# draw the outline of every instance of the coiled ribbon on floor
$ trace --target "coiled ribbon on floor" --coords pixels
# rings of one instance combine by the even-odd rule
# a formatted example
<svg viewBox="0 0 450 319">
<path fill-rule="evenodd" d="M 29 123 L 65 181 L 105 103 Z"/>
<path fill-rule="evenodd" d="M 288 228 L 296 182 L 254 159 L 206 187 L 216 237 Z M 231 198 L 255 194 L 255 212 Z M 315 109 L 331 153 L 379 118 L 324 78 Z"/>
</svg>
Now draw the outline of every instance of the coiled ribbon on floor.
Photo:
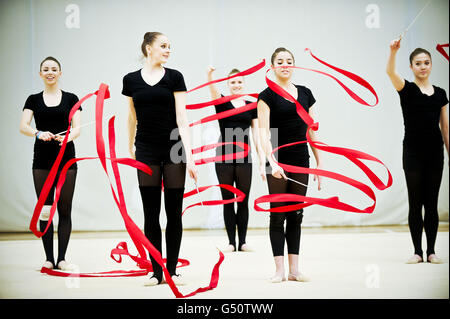
<svg viewBox="0 0 450 319">
<path fill-rule="evenodd" d="M 286 148 L 297 144 L 308 143 L 313 147 L 319 150 L 343 156 L 359 167 L 370 180 L 379 190 L 383 190 L 391 186 L 393 181 L 391 174 L 387 167 L 378 159 L 368 154 L 355 150 L 345 148 L 329 146 L 324 143 L 311 140 L 309 134 L 309 130 L 318 130 L 318 125 L 295 98 L 277 84 L 268 78 L 267 73 L 273 69 L 269 69 L 266 73 L 266 82 L 271 89 L 278 94 L 296 105 L 297 112 L 302 120 L 306 123 L 308 127 L 306 135 L 306 141 L 301 141 L 280 146 L 274 149 L 271 155 L 275 162 L 283 169 L 288 172 L 318 175 L 336 180 L 349 185 L 359 190 L 368 196 L 375 203 L 363 210 L 342 202 L 336 196 L 324 199 L 304 196 L 293 194 L 274 194 L 262 196 L 258 198 L 254 201 L 254 207 L 256 211 L 267 212 L 284 212 L 296 210 L 315 204 L 344 211 L 362 213 L 372 213 L 376 204 L 376 199 L 375 194 L 370 187 L 358 181 L 343 175 L 329 171 L 317 169 L 313 169 L 278 163 L 272 155 L 281 148 Z M 330 77 L 338 83 L 347 93 L 351 98 L 362 105 L 371 106 L 378 104 L 378 97 L 372 86 L 366 81 L 357 75 L 329 64 L 318 58 L 308 49 L 306 49 L 315 60 L 345 76 L 367 89 L 374 95 L 376 101 L 373 105 L 369 104 L 351 90 L 335 77 L 327 73 L 321 71 L 299 67 L 289 66 L 289 68 L 293 68 L 315 72 Z M 385 185 L 373 171 L 368 168 L 361 160 L 367 160 L 379 163 L 385 167 L 388 175 L 388 180 Z M 268 209 L 261 208 L 259 204 L 272 202 L 298 202 L 298 204 L 289 205 Z"/>
</svg>

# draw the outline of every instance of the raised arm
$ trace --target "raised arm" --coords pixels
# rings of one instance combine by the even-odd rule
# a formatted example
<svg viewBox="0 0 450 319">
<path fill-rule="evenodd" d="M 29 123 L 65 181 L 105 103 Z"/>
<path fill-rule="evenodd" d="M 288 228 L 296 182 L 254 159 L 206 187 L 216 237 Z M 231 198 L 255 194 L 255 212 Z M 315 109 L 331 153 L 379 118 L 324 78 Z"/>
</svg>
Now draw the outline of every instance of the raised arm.
<svg viewBox="0 0 450 319">
<path fill-rule="evenodd" d="M 401 38 L 396 40 L 391 41 L 390 46 L 390 53 L 387 64 L 386 71 L 395 89 L 398 91 L 402 90 L 405 84 L 405 82 L 403 78 L 396 72 L 396 65 L 395 67 L 396 59 L 396 55 L 400 47 Z"/>
<path fill-rule="evenodd" d="M 220 98 L 221 96 L 215 85 L 216 84 L 210 84 L 209 87 L 210 93 L 213 100 Z M 213 80 L 213 78 L 212 74 L 215 70 L 215 68 L 211 66 L 207 68 L 207 78 L 208 82 L 214 81 Z"/>
</svg>

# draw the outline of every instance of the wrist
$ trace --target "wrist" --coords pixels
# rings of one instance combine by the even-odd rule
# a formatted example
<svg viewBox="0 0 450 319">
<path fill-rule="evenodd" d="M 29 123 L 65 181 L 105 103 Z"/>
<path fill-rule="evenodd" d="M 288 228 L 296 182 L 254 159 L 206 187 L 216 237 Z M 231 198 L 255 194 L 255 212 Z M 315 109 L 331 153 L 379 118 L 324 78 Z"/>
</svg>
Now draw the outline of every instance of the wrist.
<svg viewBox="0 0 450 319">
<path fill-rule="evenodd" d="M 38 130 L 34 133 L 34 134 L 37 139 L 39 139 L 39 135 L 40 136 L 42 132 Z"/>
</svg>

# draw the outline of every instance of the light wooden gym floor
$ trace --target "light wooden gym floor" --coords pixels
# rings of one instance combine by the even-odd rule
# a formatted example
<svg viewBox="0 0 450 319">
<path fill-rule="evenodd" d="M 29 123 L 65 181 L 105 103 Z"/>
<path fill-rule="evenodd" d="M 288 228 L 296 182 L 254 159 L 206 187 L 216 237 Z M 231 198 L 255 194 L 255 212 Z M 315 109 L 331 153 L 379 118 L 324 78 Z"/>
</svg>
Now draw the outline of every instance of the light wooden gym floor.
<svg viewBox="0 0 450 319">
<path fill-rule="evenodd" d="M 220 269 L 220 279 L 217 289 L 191 297 L 203 299 L 370 299 L 449 299 L 449 232 L 448 223 L 440 223 L 436 246 L 436 254 L 444 260 L 443 264 L 422 263 L 414 265 L 404 264 L 413 252 L 408 226 L 326 227 L 302 227 L 300 270 L 312 280 L 306 283 L 293 282 L 271 283 L 267 281 L 274 273 L 274 265 L 267 229 L 248 229 L 247 242 L 255 251 L 226 253 L 224 261 Z M 41 240 L 30 233 L 0 233 L 0 298 L 31 299 L 171 299 L 175 297 L 167 284 L 147 288 L 144 284 L 148 277 L 96 278 L 65 278 L 48 276 L 39 272 L 44 256 Z M 117 265 L 110 257 L 110 252 L 120 241 L 127 241 L 131 254 L 137 254 L 127 232 L 73 232 L 66 256 L 68 261 L 78 266 L 81 272 L 93 272 L 138 269 L 130 258 Z M 178 288 L 182 293 L 187 294 L 209 283 L 211 271 L 219 257 L 217 248 L 223 248 L 227 242 L 225 230 L 184 230 L 180 258 L 187 258 L 192 265 L 179 269 L 187 285 Z M 423 239 L 423 249 L 426 250 L 425 233 Z M 55 241 L 55 254 L 57 251 L 57 241 Z"/>
</svg>

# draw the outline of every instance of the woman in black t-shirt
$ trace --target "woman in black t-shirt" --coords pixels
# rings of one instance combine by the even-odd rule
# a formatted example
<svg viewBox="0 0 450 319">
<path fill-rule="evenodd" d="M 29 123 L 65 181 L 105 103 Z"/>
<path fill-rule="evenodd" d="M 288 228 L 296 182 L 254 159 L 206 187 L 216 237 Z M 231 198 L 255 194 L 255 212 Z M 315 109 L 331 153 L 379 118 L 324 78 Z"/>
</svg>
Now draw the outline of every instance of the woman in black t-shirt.
<svg viewBox="0 0 450 319">
<path fill-rule="evenodd" d="M 406 262 L 411 264 L 423 262 L 422 239 L 422 232 L 424 227 L 427 239 L 427 261 L 433 263 L 442 263 L 441 259 L 437 257 L 434 251 L 439 222 L 439 217 L 437 208 L 439 191 L 443 169 L 443 146 L 444 142 L 448 155 L 449 147 L 448 116 L 447 114 L 448 100 L 445 90 L 431 84 L 429 78 L 432 67 L 431 55 L 428 51 L 420 48 L 415 49 L 410 56 L 410 67 L 415 77 L 414 82 L 407 81 L 396 72 L 395 65 L 396 55 L 400 47 L 401 38 L 390 42 L 390 54 L 386 70 L 394 87 L 398 92 L 403 115 L 405 131 L 403 143 L 403 167 L 407 184 L 409 205 L 408 222 L 414 247 L 414 255 Z M 425 215 L 422 219 L 422 207 L 425 207 Z"/>
<path fill-rule="evenodd" d="M 20 126 L 20 133 L 35 138 L 33 163 L 32 167 L 35 190 L 38 197 L 60 150 L 60 146 L 65 136 L 57 134 L 67 130 L 68 117 L 72 108 L 78 101 L 78 97 L 74 94 L 60 90 L 58 83 L 61 74 L 60 64 L 54 57 L 48 57 L 40 63 L 40 74 L 45 86 L 44 91 L 29 96 L 26 101 L 23 110 Z M 66 177 L 57 206 L 59 218 L 58 227 L 58 259 L 55 265 L 53 250 L 53 222 L 42 238 L 47 261 L 42 266 L 51 269 L 55 267 L 62 270 L 70 270 L 76 267 L 64 261 L 71 231 L 71 211 L 77 171 L 77 167 L 75 163 L 68 171 Z M 60 171 L 67 161 L 75 157 L 75 149 L 73 141 L 80 135 L 81 108 L 73 115 L 72 124 L 65 151 L 59 169 Z M 40 222 L 40 231 L 44 231 L 49 220 L 50 210 L 54 200 L 55 182 L 47 198 L 39 218 Z M 34 116 L 36 128 L 32 128 L 30 124 Z M 59 172 L 56 181 L 58 180 Z"/>
<path fill-rule="evenodd" d="M 267 166 L 271 166 L 271 174 L 267 172 L 267 181 L 270 194 L 288 193 L 302 195 L 306 195 L 309 174 L 285 173 L 283 169 L 272 160 L 271 153 L 274 148 L 286 144 L 306 140 L 307 125 L 299 116 L 296 110 L 296 104 L 285 99 L 267 87 L 258 97 L 258 115 L 260 130 L 261 145 L 268 160 Z M 274 283 L 285 281 L 284 258 L 284 245 L 286 240 L 287 245 L 289 264 L 289 271 L 288 280 L 297 281 L 305 281 L 309 279 L 299 272 L 298 261 L 303 210 L 282 213 L 270 212 L 270 223 L 269 232 L 276 269 L 275 275 L 269 280 Z M 310 116 L 314 118 L 312 107 L 315 103 L 315 99 L 310 90 L 302 85 L 295 85 L 291 82 L 292 70 L 289 66 L 294 66 L 295 61 L 291 52 L 284 48 L 277 48 L 271 58 L 272 67 L 278 67 L 274 71 L 276 82 L 303 106 Z M 296 166 L 309 167 L 309 157 L 307 144 L 305 143 L 281 149 L 274 154 L 278 162 Z M 317 149 L 312 148 L 317 164 L 319 170 L 321 166 L 320 154 Z M 287 205 L 289 203 L 271 203 L 271 208 L 274 208 Z M 310 129 L 310 136 L 313 141 L 317 139 L 317 134 Z M 318 188 L 321 189 L 321 180 L 318 176 Z M 288 177 L 302 184 L 299 184 L 286 179 Z M 284 230 L 284 223 L 286 219 L 286 230 Z"/>
<path fill-rule="evenodd" d="M 237 203 L 237 209 L 235 213 L 234 203 L 225 204 L 223 212 L 225 226 L 229 242 L 229 244 L 223 251 L 228 252 L 237 251 L 253 251 L 246 243 L 246 237 L 249 215 L 248 202 L 251 185 L 252 169 L 251 152 L 245 158 L 215 162 L 215 168 L 219 183 L 234 186 L 246 194 L 243 201 Z M 252 127 L 252 135 L 254 144 L 258 154 L 263 157 L 259 159 L 260 163 L 261 175 L 265 180 L 264 167 L 264 155 L 261 149 L 258 134 L 258 129 L 257 108 L 218 120 L 221 134 L 218 142 L 243 142 L 250 146 L 249 132 L 249 128 Z M 245 101 L 242 97 L 222 104 L 215 105 L 216 114 L 244 106 L 251 102 Z M 244 77 L 238 76 L 228 80 L 227 83 L 230 93 L 234 95 L 243 94 L 244 90 Z M 234 153 L 240 150 L 240 148 L 230 144 L 217 149 L 217 156 Z M 217 99 L 222 96 L 213 83 L 209 87 L 212 99 Z M 235 195 L 225 189 L 221 189 L 222 196 L 223 200 L 233 199 Z M 212 73 L 216 69 L 209 67 L 207 71 L 208 82 L 213 81 Z M 227 76 L 239 73 L 239 70 L 233 69 Z M 236 228 L 237 228 L 239 241 L 238 246 L 236 246 Z"/>
<path fill-rule="evenodd" d="M 161 252 L 162 233 L 159 218 L 161 203 L 162 179 L 164 183 L 164 201 L 167 220 L 166 233 L 167 268 L 175 284 L 179 285 L 183 284 L 180 276 L 176 274 L 176 270 L 182 235 L 182 209 L 186 169 L 192 179 L 197 180 L 197 173 L 191 150 L 189 130 L 186 113 L 186 88 L 183 76 L 178 70 L 162 67 L 167 61 L 171 52 L 168 37 L 158 32 L 146 32 L 141 48 L 145 61 L 144 68 L 124 75 L 122 94 L 128 97 L 129 111 L 128 121 L 129 135 L 129 149 L 131 156 L 137 160 L 146 164 L 152 169 L 153 174 L 149 175 L 138 170 L 138 181 L 143 204 L 144 216 L 144 231 L 146 236 L 156 249 Z M 147 285 L 156 285 L 162 283 L 162 267 L 150 256 L 154 272 Z"/>
</svg>

